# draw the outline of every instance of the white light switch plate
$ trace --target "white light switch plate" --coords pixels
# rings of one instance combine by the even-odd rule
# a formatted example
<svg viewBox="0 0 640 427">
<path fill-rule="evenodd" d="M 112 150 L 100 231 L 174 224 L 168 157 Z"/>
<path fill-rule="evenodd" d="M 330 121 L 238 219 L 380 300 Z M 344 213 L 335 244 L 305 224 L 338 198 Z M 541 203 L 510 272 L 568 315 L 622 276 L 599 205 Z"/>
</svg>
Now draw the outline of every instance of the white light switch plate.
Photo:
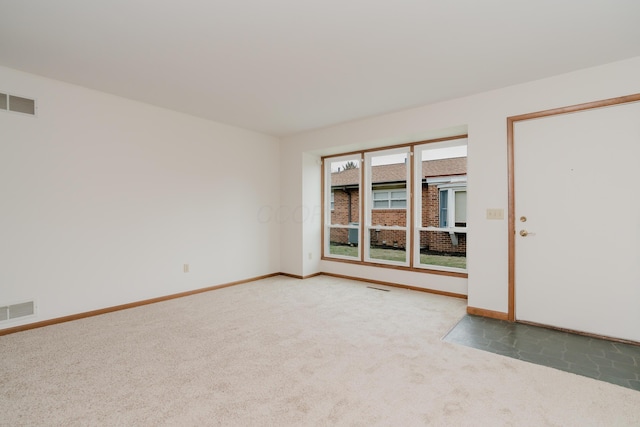
<svg viewBox="0 0 640 427">
<path fill-rule="evenodd" d="M 488 208 L 486 211 L 486 218 L 490 220 L 500 220 L 504 219 L 504 209 L 496 208 Z"/>
</svg>

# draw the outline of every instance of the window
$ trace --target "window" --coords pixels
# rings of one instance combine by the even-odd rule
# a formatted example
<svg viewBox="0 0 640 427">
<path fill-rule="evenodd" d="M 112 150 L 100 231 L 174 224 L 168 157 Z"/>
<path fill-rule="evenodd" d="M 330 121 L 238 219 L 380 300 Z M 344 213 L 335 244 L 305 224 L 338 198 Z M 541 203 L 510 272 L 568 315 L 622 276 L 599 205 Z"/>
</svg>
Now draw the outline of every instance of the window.
<svg viewBox="0 0 640 427">
<path fill-rule="evenodd" d="M 454 207 L 454 214 L 453 216 L 455 220 L 454 227 L 466 227 L 467 218 L 466 211 L 467 201 L 467 197 L 466 186 L 464 189 L 456 190 L 454 192 L 454 198 L 455 202 Z"/>
<path fill-rule="evenodd" d="M 421 188 L 415 195 L 414 260 L 413 266 L 417 268 L 457 271 L 466 270 L 466 190 L 467 186 L 466 165 L 466 138 L 438 143 L 426 144 L 415 147 L 414 155 L 416 159 L 414 180 L 421 182 Z"/>
<path fill-rule="evenodd" d="M 456 187 L 454 188 L 450 188 L 440 189 L 439 205 L 439 228 L 456 227 L 466 227 L 466 187 Z"/>
<path fill-rule="evenodd" d="M 462 136 L 381 149 L 362 151 L 354 154 L 323 158 L 324 187 L 323 240 L 323 259 L 337 260 L 421 271 L 440 271 L 446 273 L 466 273 L 466 203 L 467 199 L 466 152 L 466 137 Z"/>
<path fill-rule="evenodd" d="M 323 159 L 324 171 L 325 200 L 324 223 L 324 241 L 323 252 L 325 256 L 338 259 L 357 260 L 361 258 L 360 247 L 359 243 L 361 230 L 359 222 L 361 208 L 360 203 L 361 160 L 359 155 L 352 155 L 327 159 Z"/>
<path fill-rule="evenodd" d="M 444 228 L 448 226 L 448 190 L 440 190 L 439 195 L 439 227 Z"/>
<path fill-rule="evenodd" d="M 409 165 L 410 153 L 410 147 L 399 148 L 365 153 L 365 185 L 372 197 L 365 199 L 365 230 L 364 247 L 365 261 L 386 264 L 409 266 L 411 260 L 407 255 L 410 239 L 409 227 L 410 221 L 410 213 L 407 207 L 407 189 L 410 185 L 410 169 Z"/>
<path fill-rule="evenodd" d="M 373 209 L 406 209 L 407 205 L 406 194 L 406 190 L 402 189 L 396 190 L 374 190 L 372 195 L 373 199 Z"/>
</svg>

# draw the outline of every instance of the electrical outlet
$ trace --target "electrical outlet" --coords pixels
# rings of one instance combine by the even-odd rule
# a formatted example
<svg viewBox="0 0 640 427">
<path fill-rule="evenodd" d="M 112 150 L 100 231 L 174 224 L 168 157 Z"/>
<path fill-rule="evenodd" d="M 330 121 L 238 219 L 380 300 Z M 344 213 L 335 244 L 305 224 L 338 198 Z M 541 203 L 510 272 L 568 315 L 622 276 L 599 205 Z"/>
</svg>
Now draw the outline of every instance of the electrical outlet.
<svg viewBox="0 0 640 427">
<path fill-rule="evenodd" d="M 498 208 L 490 208 L 486 210 L 486 218 L 490 220 L 500 220 L 504 219 L 504 209 Z"/>
<path fill-rule="evenodd" d="M 308 259 L 311 260 L 312 260 L 312 252 L 309 252 L 308 255 Z"/>
<path fill-rule="evenodd" d="M 189 264 L 184 264 L 183 267 L 183 272 L 185 273 L 189 273 Z"/>
</svg>

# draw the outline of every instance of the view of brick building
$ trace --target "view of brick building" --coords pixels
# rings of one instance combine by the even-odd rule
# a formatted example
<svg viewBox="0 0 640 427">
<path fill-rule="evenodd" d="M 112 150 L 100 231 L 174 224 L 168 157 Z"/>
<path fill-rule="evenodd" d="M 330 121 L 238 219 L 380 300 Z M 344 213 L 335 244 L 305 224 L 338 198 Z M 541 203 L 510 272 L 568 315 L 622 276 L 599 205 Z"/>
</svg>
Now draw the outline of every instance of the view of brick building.
<svg viewBox="0 0 640 427">
<path fill-rule="evenodd" d="M 447 254 L 466 254 L 466 233 L 443 230 L 455 227 L 466 227 L 466 157 L 422 161 L 421 188 L 421 227 L 431 227 L 439 230 L 420 230 L 420 249 L 424 252 Z M 402 163 L 372 167 L 372 197 L 370 247 L 406 248 L 406 234 L 404 230 L 377 230 L 374 226 L 408 226 L 406 220 L 410 202 L 406 194 L 406 165 Z M 331 224 L 336 225 L 344 225 L 360 223 L 360 193 L 358 185 L 361 169 L 355 168 L 331 173 Z M 330 244 L 347 245 L 358 245 L 360 237 L 355 229 L 332 228 L 330 234 Z"/>
</svg>

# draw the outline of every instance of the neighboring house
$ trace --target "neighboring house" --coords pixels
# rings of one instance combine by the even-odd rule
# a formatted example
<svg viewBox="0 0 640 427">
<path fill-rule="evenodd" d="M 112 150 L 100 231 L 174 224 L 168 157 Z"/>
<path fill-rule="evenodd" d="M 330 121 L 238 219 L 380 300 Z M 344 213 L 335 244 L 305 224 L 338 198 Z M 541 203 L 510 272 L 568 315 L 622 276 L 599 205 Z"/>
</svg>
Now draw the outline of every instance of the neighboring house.
<svg viewBox="0 0 640 427">
<path fill-rule="evenodd" d="M 466 234 L 447 230 L 453 227 L 466 227 L 466 157 L 422 161 L 421 188 L 422 194 L 421 227 L 432 227 L 439 230 L 420 231 L 420 249 L 425 252 L 460 254 L 466 254 Z M 406 177 L 406 164 L 372 166 L 372 201 L 371 224 L 385 226 L 397 225 L 406 226 L 407 198 L 405 181 Z M 345 225 L 360 222 L 359 202 L 360 195 L 358 182 L 361 170 L 357 168 L 334 172 L 331 176 L 331 223 Z M 407 243 L 405 231 L 380 230 L 372 233 L 370 242 L 372 247 L 390 247 L 405 248 Z M 357 245 L 359 240 L 357 230 L 331 229 L 330 240 L 332 244 L 342 244 Z"/>
</svg>

